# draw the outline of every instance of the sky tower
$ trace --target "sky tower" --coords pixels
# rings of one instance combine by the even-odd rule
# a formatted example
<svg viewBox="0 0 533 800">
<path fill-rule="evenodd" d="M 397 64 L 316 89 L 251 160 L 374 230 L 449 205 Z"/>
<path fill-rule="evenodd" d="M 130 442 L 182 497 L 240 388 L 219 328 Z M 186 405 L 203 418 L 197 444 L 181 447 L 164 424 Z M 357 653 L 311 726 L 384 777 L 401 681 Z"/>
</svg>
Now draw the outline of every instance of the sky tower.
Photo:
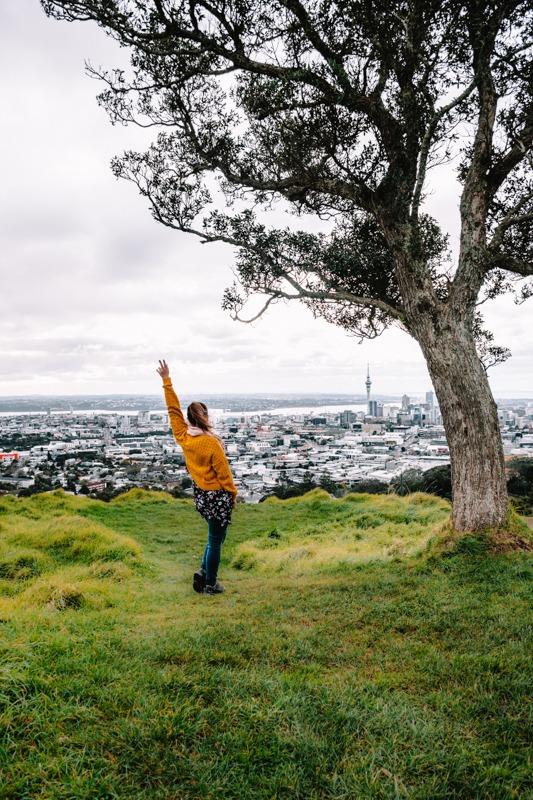
<svg viewBox="0 0 533 800">
<path fill-rule="evenodd" d="M 367 404 L 370 400 L 371 382 L 371 380 L 369 372 L 369 364 L 367 364 L 367 376 L 365 384 L 366 385 L 367 397 Z"/>
</svg>

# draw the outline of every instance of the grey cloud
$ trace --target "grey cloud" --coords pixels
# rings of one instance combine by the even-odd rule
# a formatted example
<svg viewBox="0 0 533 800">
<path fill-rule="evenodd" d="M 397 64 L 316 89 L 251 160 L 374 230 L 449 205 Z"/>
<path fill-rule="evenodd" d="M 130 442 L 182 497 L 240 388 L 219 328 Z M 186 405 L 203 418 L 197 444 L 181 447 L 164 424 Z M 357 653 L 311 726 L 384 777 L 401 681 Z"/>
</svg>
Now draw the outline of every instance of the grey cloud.
<svg viewBox="0 0 533 800">
<path fill-rule="evenodd" d="M 129 147 L 143 148 L 154 133 L 111 126 L 94 100 L 100 86 L 84 76 L 84 58 L 107 66 L 124 65 L 128 55 L 92 24 L 62 24 L 46 19 L 37 0 L 0 3 L 0 89 L 4 98 L 1 148 L 4 154 L 0 201 L 0 291 L 2 299 L 0 322 L 0 393 L 7 394 L 41 391 L 158 391 L 154 363 L 161 355 L 169 358 L 187 391 L 360 391 L 366 364 L 370 360 L 376 392 L 411 391 L 429 389 L 427 372 L 418 347 L 400 331 L 389 331 L 380 339 L 363 345 L 294 304 L 280 304 L 252 327 L 233 323 L 220 307 L 222 291 L 232 280 L 233 251 L 224 245 L 202 246 L 195 239 L 166 229 L 151 218 L 145 201 L 132 185 L 114 179 L 109 168 L 110 157 Z M 533 368 L 527 309 L 500 300 L 485 312 L 498 340 L 510 347 L 517 356 L 491 373 L 494 391 L 508 393 L 528 387 Z M 429 204 L 456 236 L 457 202 L 454 172 L 440 168 L 431 180 L 439 182 L 439 194 L 430 195 Z M 265 217 L 269 223 L 284 226 L 288 223 L 281 204 Z M 304 215 L 296 224 L 310 230 L 326 229 L 326 225 Z"/>
</svg>

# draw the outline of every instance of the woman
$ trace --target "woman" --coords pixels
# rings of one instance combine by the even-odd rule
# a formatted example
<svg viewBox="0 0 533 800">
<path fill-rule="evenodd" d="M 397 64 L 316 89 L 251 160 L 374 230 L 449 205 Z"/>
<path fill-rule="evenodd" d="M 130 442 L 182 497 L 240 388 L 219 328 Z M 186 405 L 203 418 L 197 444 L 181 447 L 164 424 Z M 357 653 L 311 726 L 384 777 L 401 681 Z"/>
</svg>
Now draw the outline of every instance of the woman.
<svg viewBox="0 0 533 800">
<path fill-rule="evenodd" d="M 193 588 L 197 593 L 214 594 L 222 593 L 225 589 L 216 578 L 220 561 L 221 547 L 225 539 L 237 493 L 230 468 L 220 439 L 213 432 L 208 416 L 208 409 L 204 403 L 194 402 L 189 405 L 187 411 L 188 425 L 185 420 L 170 378 L 169 368 L 165 360 L 160 360 L 157 370 L 163 381 L 165 398 L 172 430 L 176 440 L 183 450 L 187 469 L 193 480 L 195 507 L 208 524 L 208 538 L 203 557 L 201 568 L 193 575 Z"/>
</svg>

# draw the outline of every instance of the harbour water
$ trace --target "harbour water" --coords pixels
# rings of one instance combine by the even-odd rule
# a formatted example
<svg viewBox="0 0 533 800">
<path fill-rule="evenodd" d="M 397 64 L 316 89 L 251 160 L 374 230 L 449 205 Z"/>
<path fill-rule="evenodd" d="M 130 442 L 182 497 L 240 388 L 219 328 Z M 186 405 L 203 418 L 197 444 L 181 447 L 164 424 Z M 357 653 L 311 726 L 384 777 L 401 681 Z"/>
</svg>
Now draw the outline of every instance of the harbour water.
<svg viewBox="0 0 533 800">
<path fill-rule="evenodd" d="M 336 414 L 346 410 L 360 412 L 366 410 L 366 404 L 342 404 L 340 405 L 303 406 L 288 406 L 264 410 L 247 410 L 239 411 L 220 408 L 210 408 L 209 413 L 213 420 L 220 419 L 275 415 L 293 416 L 312 415 L 319 416 L 325 414 Z M 109 410 L 105 409 L 73 410 L 52 410 L 51 415 L 72 416 L 90 416 L 107 415 L 136 416 L 139 412 L 138 410 L 118 409 Z M 7 412 L 0 412 L 0 417 L 29 416 L 46 416 L 47 411 L 17 411 Z M 150 414 L 165 413 L 165 408 L 148 410 Z"/>
</svg>

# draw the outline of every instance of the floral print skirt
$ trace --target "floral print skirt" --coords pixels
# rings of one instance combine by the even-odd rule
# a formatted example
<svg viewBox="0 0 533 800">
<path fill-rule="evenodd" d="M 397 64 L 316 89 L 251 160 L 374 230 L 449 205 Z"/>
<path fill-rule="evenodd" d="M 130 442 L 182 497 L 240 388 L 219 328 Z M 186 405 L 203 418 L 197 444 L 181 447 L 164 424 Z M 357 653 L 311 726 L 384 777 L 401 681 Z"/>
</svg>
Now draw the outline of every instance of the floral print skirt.
<svg viewBox="0 0 533 800">
<path fill-rule="evenodd" d="M 194 498 L 196 510 L 207 521 L 214 519 L 223 526 L 228 526 L 231 522 L 231 518 L 233 507 L 233 497 L 231 493 L 223 489 L 215 490 L 203 490 L 194 483 Z"/>
</svg>

